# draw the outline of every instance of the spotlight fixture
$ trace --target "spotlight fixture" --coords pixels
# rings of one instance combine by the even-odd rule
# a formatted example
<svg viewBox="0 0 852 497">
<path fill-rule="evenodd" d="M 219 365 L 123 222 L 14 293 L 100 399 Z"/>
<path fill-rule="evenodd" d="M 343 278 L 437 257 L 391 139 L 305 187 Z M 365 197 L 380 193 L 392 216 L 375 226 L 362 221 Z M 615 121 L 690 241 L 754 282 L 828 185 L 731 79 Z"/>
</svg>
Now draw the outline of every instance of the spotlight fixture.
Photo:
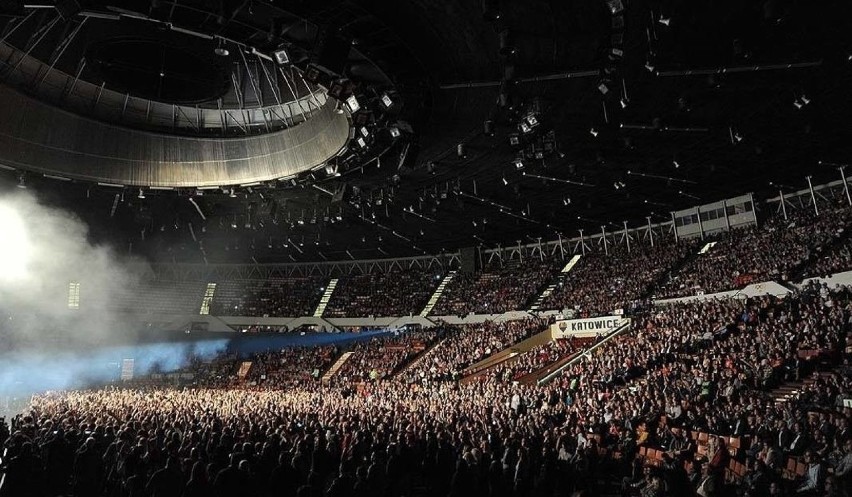
<svg viewBox="0 0 852 497">
<path fill-rule="evenodd" d="M 570 205 L 571 204 L 571 200 L 570 197 L 567 197 L 563 198 L 563 205 L 566 206 Z"/>
<path fill-rule="evenodd" d="M 661 14 L 659 19 L 658 22 L 663 25 L 668 26 L 670 25 L 671 21 L 672 20 L 668 17 L 665 17 Z"/>
<path fill-rule="evenodd" d="M 681 166 L 680 165 L 677 160 L 673 160 L 673 164 L 676 170 L 677 169 Z"/>
<path fill-rule="evenodd" d="M 27 189 L 25 176 L 23 173 L 18 176 L 18 184 L 15 186 L 20 189 Z"/>
<path fill-rule="evenodd" d="M 142 188 L 140 188 L 138 192 L 138 194 L 137 198 L 140 199 L 145 199 L 146 197 Z"/>
<path fill-rule="evenodd" d="M 494 125 L 493 121 L 489 119 L 490 120 L 485 120 L 483 124 L 483 131 L 485 135 L 490 136 L 494 136 Z"/>
<path fill-rule="evenodd" d="M 505 177 L 505 175 L 502 179 L 502 181 L 505 187 L 506 186 L 508 185 L 508 181 Z"/>
<path fill-rule="evenodd" d="M 220 38 L 219 41 L 217 48 L 214 49 L 214 53 L 219 56 L 224 57 L 229 56 L 230 52 L 229 51 L 226 47 L 224 43 L 224 39 Z"/>
<path fill-rule="evenodd" d="M 620 104 L 622 108 L 622 109 L 626 109 L 626 108 L 628 105 L 629 101 L 625 98 L 621 98 L 620 100 Z"/>
<path fill-rule="evenodd" d="M 797 99 L 793 102 L 793 105 L 798 109 L 803 109 L 801 108 L 805 105 Z"/>
<path fill-rule="evenodd" d="M 355 113 L 359 111 L 360 109 L 360 105 L 357 99 L 354 95 L 352 95 L 346 99 L 346 105 L 351 113 Z"/>
<path fill-rule="evenodd" d="M 327 163 L 324 167 L 325 172 L 329 176 L 336 176 L 334 177 L 340 176 L 340 174 L 338 170 L 338 165 L 336 164 L 329 164 Z"/>
<path fill-rule="evenodd" d="M 229 193 L 229 197 L 232 198 L 236 198 L 237 194 L 236 196 L 235 190 L 234 188 L 230 188 Z"/>
<path fill-rule="evenodd" d="M 460 158 L 466 158 L 466 154 L 465 145 L 464 143 L 459 143 L 457 146 L 457 156 Z"/>
<path fill-rule="evenodd" d="M 609 10 L 612 15 L 616 15 L 624 10 L 624 6 L 622 0 L 607 0 L 606 3 Z"/>
<path fill-rule="evenodd" d="M 735 145 L 743 140 L 743 136 L 738 132 L 740 131 L 735 131 L 732 126 L 729 126 L 729 133 L 730 139 L 732 144 Z"/>
<path fill-rule="evenodd" d="M 285 47 L 282 46 L 273 51 L 273 58 L 277 64 L 283 66 L 289 64 L 290 60 L 289 54 Z"/>
<path fill-rule="evenodd" d="M 644 67 L 645 67 L 646 70 L 652 73 L 655 71 L 655 67 L 652 65 L 650 61 L 647 61 Z"/>
<path fill-rule="evenodd" d="M 807 105 L 812 101 L 804 95 L 801 96 L 801 102 L 805 105 Z"/>
<path fill-rule="evenodd" d="M 599 133 L 598 132 L 595 128 L 591 128 L 590 130 L 590 134 L 594 137 L 597 137 Z"/>
</svg>

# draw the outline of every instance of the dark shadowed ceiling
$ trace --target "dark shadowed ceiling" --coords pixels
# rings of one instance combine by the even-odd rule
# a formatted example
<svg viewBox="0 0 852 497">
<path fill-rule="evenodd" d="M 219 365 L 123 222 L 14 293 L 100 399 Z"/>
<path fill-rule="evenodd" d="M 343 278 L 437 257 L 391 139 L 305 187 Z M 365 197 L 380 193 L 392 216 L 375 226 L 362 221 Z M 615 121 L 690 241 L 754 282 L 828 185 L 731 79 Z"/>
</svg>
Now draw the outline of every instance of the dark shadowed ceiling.
<svg viewBox="0 0 852 497">
<path fill-rule="evenodd" d="M 466 1 L 429 0 L 389 1 L 289 0 L 266 6 L 259 1 L 224 2 L 226 14 L 240 8 L 235 18 L 186 18 L 200 30 L 214 30 L 262 47 L 264 38 L 245 26 L 264 26 L 276 11 L 275 43 L 286 40 L 300 69 L 319 56 L 331 32 L 351 45 L 344 71 L 368 99 L 390 91 L 396 100 L 386 123 L 399 123 L 404 137 L 341 161 L 340 176 L 315 175 L 298 181 L 236 189 L 235 198 L 219 191 L 148 192 L 139 200 L 137 192 L 27 177 L 27 185 L 52 203 L 73 208 L 92 225 L 92 238 L 159 260 L 285 262 L 418 255 L 478 245 L 490 247 L 594 231 L 669 219 L 671 211 L 748 192 L 764 198 L 782 188 L 804 188 L 809 174 L 815 183 L 839 179 L 835 164 L 844 164 L 852 151 L 852 96 L 852 5 L 843 1 L 767 0 L 625 1 L 584 0 Z M 204 84 L 165 87 L 175 101 L 203 100 L 224 91 L 211 48 L 193 71 Z M 100 37 L 92 46 L 69 47 L 68 70 L 78 67 L 70 54 L 103 53 L 101 59 L 120 58 Z M 123 77 L 101 75 L 94 67 L 89 77 L 119 83 Z M 518 126 L 532 115 L 535 124 L 528 134 Z M 165 52 L 159 50 L 181 67 L 181 51 Z M 169 9 L 170 1 L 158 0 L 156 9 Z M 48 57 L 56 47 L 38 45 Z M 15 33 L 23 47 L 31 37 Z M 19 179 L 11 172 L 5 179 L 13 184 Z M 201 220 L 191 197 L 207 218 Z M 134 2 L 148 9 L 152 2 Z M 158 40 L 156 30 L 145 35 Z"/>
</svg>

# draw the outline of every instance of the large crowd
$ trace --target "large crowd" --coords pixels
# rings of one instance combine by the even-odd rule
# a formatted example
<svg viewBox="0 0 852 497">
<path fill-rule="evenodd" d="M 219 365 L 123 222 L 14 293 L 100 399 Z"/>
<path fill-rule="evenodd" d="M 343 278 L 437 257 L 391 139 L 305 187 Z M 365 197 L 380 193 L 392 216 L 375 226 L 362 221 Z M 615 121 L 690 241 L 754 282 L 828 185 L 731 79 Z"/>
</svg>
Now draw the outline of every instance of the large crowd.
<svg viewBox="0 0 852 497">
<path fill-rule="evenodd" d="M 697 243 L 680 243 L 607 255 L 593 253 L 583 257 L 546 304 L 590 316 L 633 305 L 631 326 L 591 344 L 565 340 L 548 341 L 492 366 L 482 361 L 548 329 L 553 318 L 540 317 L 398 332 L 354 343 L 351 355 L 329 382 L 319 381 L 345 350 L 335 345 L 267 351 L 243 358 L 230 351 L 208 361 L 193 357 L 187 369 L 193 383 L 179 386 L 149 381 L 35 395 L 25 410 L 9 422 L 0 419 L 1 497 L 104 496 L 108 497 L 279 496 L 308 497 L 365 496 L 400 497 L 620 495 L 624 497 L 769 496 L 852 497 L 852 375 L 846 341 L 852 326 L 852 288 L 811 283 L 782 296 L 696 300 L 662 305 L 639 304 L 653 291 L 659 296 L 705 293 L 746 285 L 749 281 L 828 273 L 849 267 L 848 211 L 839 209 L 815 218 L 804 212 L 773 219 L 759 228 L 725 234 L 706 254 L 696 255 Z M 433 315 L 489 313 L 523 308 L 555 271 L 554 263 L 528 260 L 459 279 Z M 240 286 L 245 293 L 222 306 L 271 315 L 285 313 L 279 286 Z M 568 361 L 551 382 L 518 381 L 559 361 Z M 402 309 L 403 301 L 363 299 L 362 309 Z M 417 278 L 387 285 L 404 294 L 413 286 L 434 284 Z M 341 302 L 372 293 L 345 290 Z M 463 381 L 477 375 L 484 381 Z"/>
<path fill-rule="evenodd" d="M 813 285 L 792 296 L 705 301 L 659 308 L 634 320 L 634 327 L 586 354 L 554 381 L 540 386 L 516 385 L 510 380 L 463 383 L 440 377 L 370 379 L 367 388 L 355 390 L 313 381 L 276 383 L 270 369 L 263 370 L 270 382 L 227 387 L 200 384 L 193 388 L 105 388 L 38 395 L 4 436 L 5 495 L 212 496 L 259 495 L 330 496 L 484 495 L 495 496 L 569 495 L 680 496 L 846 495 L 852 481 L 852 438 L 845 406 L 852 385 L 839 362 L 852 314 L 852 291 Z M 776 402 L 768 393 L 777 383 L 815 377 L 786 402 Z M 431 352 L 437 350 L 458 335 L 448 334 Z M 830 366 L 831 373 L 813 373 Z"/>
<path fill-rule="evenodd" d="M 481 324 L 470 324 L 448 330 L 443 339 L 420 360 L 401 375 L 402 380 L 411 383 L 427 383 L 436 381 L 457 380 L 477 370 L 468 368 L 508 347 L 545 330 L 551 321 L 546 318 L 529 318 L 520 320 L 496 322 L 488 321 Z"/>
<path fill-rule="evenodd" d="M 456 274 L 430 312 L 431 316 L 465 316 L 471 314 L 495 314 L 528 309 L 547 286 L 554 283 L 553 291 L 538 305 L 540 309 L 568 310 L 580 317 L 608 314 L 618 308 L 629 312 L 646 307 L 649 299 L 678 297 L 739 289 L 751 283 L 773 280 L 798 281 L 803 277 L 828 275 L 852 268 L 852 250 L 849 239 L 852 228 L 852 212 L 842 199 L 821 206 L 819 216 L 810 208 L 790 208 L 786 215 L 776 213 L 761 221 L 760 225 L 712 234 L 703 239 L 660 240 L 652 247 L 644 240 L 634 240 L 628 251 L 625 243 L 610 244 L 605 251 L 601 245 L 586 246 L 579 261 L 568 274 L 559 272 L 567 261 L 554 256 L 504 260 L 494 256 L 481 271 Z M 421 312 L 445 275 L 443 270 L 401 269 L 342 276 L 325 309 L 324 317 L 385 317 L 404 316 Z M 294 276 L 219 282 L 209 305 L 209 313 L 222 316 L 290 317 L 310 316 L 315 312 L 330 277 Z M 156 285 L 138 294 L 150 296 L 150 307 L 166 309 L 170 312 L 195 312 L 203 287 L 201 282 L 172 282 L 167 289 Z"/>
<path fill-rule="evenodd" d="M 518 381 L 525 377 L 574 354 L 578 349 L 578 341 L 570 339 L 556 339 L 536 346 L 531 349 L 498 364 L 484 371 L 481 377 L 487 381 L 510 382 Z"/>
<path fill-rule="evenodd" d="M 763 226 L 739 229 L 717 235 L 704 241 L 716 243 L 710 250 L 691 259 L 682 269 L 660 284 L 656 297 L 677 297 L 702 293 L 707 294 L 744 287 L 750 283 L 774 280 L 792 280 L 803 272 L 826 273 L 845 268 L 842 257 L 842 249 L 838 252 L 833 250 L 834 244 L 847 234 L 852 225 L 852 211 L 847 207 L 834 207 L 823 212 L 818 216 L 811 210 L 795 210 L 786 218 L 780 215 L 769 218 Z"/>
<path fill-rule="evenodd" d="M 443 276 L 433 271 L 411 269 L 403 271 L 378 272 L 341 278 L 324 313 L 325 317 L 370 317 L 405 316 L 421 312 Z"/>
<path fill-rule="evenodd" d="M 440 328 L 429 328 L 424 330 L 397 333 L 389 336 L 380 336 L 358 344 L 352 350 L 353 354 L 336 373 L 335 379 L 342 383 L 361 381 L 374 381 L 386 379 L 397 373 L 400 367 L 430 347 L 442 334 L 444 330 Z"/>
<path fill-rule="evenodd" d="M 631 251 L 627 251 L 625 246 L 621 246 L 608 248 L 608 254 L 601 251 L 591 252 L 583 256 L 571 271 L 561 279 L 556 289 L 543 303 L 542 307 L 546 309 L 573 309 L 579 317 L 589 317 L 612 314 L 615 309 L 633 308 L 640 305 L 642 301 L 648 298 L 652 286 L 664 275 L 672 269 L 690 253 L 696 249 L 696 241 L 683 241 L 679 243 L 658 244 L 653 247 L 634 246 Z"/>
<path fill-rule="evenodd" d="M 471 314 L 495 314 L 528 309 L 551 283 L 555 287 L 539 304 L 539 309 L 567 310 L 579 317 L 599 316 L 620 309 L 630 313 L 647 307 L 649 300 L 712 293 L 743 288 L 750 283 L 777 280 L 798 282 L 802 277 L 825 276 L 852 269 L 852 212 L 842 199 L 821 204 L 819 216 L 808 206 L 790 208 L 784 216 L 780 212 L 761 220 L 760 225 L 712 234 L 703 239 L 658 240 L 654 247 L 645 240 L 634 240 L 628 251 L 625 243 L 586 246 L 578 263 L 567 273 L 560 273 L 567 261 L 552 255 L 504 260 L 494 256 L 480 272 L 457 272 L 431 311 L 431 316 L 465 316 Z M 394 317 L 420 313 L 442 280 L 446 270 L 402 269 L 341 276 L 324 311 L 324 317 Z M 285 317 L 312 316 L 331 277 L 295 276 L 223 281 L 218 284 L 208 308 L 210 314 L 222 316 Z M 159 308 L 181 313 L 196 312 L 204 284 L 199 282 L 171 282 L 166 286 L 153 284 L 143 291 L 133 291 L 135 306 Z M 149 298 L 140 302 L 138 294 Z"/>
<path fill-rule="evenodd" d="M 279 388 L 291 387 L 319 380 L 321 373 L 327 370 L 339 355 L 339 348 L 334 345 L 323 345 L 325 346 L 302 347 L 290 347 L 275 351 L 266 352 L 252 356 L 251 367 L 247 373 L 245 380 L 253 384 L 271 384 Z"/>
<path fill-rule="evenodd" d="M 222 316 L 290 317 L 311 316 L 323 293 L 325 280 L 317 277 L 292 277 L 290 278 L 272 278 L 260 280 L 232 280 L 218 284 L 210 306 L 210 314 Z"/>
<path fill-rule="evenodd" d="M 527 258 L 522 261 L 515 260 L 494 262 L 478 273 L 457 273 L 432 311 L 430 315 L 441 316 L 462 316 L 470 314 L 498 314 L 518 310 L 525 310 L 537 294 L 560 266 L 560 262 L 548 259 Z"/>
</svg>

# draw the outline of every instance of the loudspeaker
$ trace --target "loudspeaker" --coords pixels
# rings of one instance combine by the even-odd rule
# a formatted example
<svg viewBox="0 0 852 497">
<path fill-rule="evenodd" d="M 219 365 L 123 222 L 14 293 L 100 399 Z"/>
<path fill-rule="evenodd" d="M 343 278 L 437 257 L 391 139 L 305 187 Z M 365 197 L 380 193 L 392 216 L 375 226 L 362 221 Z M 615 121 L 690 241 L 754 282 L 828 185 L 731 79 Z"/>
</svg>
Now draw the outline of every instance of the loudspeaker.
<svg viewBox="0 0 852 497">
<path fill-rule="evenodd" d="M 478 267 L 478 260 L 475 247 L 460 248 L 460 270 L 464 273 L 472 273 L 477 271 Z"/>
<path fill-rule="evenodd" d="M 347 185 L 343 184 L 338 188 L 334 192 L 331 200 L 331 204 L 343 202 L 345 200 L 347 189 Z"/>
</svg>

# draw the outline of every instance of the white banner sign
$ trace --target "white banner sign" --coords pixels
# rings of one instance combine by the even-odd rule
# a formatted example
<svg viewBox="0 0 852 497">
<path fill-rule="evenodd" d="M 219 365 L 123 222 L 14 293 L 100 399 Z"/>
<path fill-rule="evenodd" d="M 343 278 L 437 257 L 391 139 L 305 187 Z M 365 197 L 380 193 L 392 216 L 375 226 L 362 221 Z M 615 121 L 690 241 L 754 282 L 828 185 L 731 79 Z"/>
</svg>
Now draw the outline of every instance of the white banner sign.
<svg viewBox="0 0 852 497">
<path fill-rule="evenodd" d="M 553 338 L 584 337 L 595 336 L 599 334 L 604 335 L 610 331 L 622 325 L 630 322 L 630 319 L 619 316 L 605 316 L 596 318 L 565 320 L 559 321 L 552 325 Z"/>
</svg>

